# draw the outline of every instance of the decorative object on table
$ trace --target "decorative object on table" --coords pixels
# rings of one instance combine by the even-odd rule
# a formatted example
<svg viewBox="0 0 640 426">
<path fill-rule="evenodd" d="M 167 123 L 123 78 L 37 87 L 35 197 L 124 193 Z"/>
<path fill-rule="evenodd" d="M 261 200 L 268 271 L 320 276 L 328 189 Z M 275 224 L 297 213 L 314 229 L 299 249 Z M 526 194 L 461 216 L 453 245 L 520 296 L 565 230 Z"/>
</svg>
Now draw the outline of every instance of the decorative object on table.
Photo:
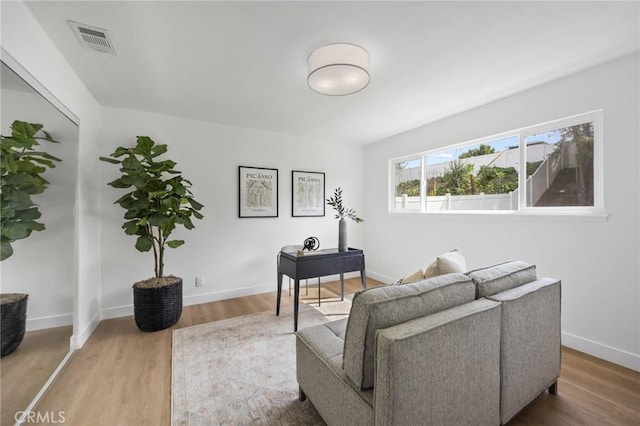
<svg viewBox="0 0 640 426">
<path fill-rule="evenodd" d="M 278 217 L 278 169 L 239 166 L 239 218 L 264 217 Z"/>
<path fill-rule="evenodd" d="M 28 295 L 26 294 L 9 293 L 0 295 L 0 327 L 1 351 L 0 358 L 10 354 L 16 350 L 24 338 L 26 327 L 26 318 Z"/>
<path fill-rule="evenodd" d="M 346 218 L 351 219 L 357 223 L 363 222 L 363 220 L 357 216 L 355 210 L 343 207 L 342 194 L 342 190 L 339 186 L 334 192 L 334 196 L 326 200 L 327 204 L 334 208 L 337 213 L 334 218 L 339 219 L 339 230 L 338 247 L 339 251 L 348 251 L 347 232 L 347 227 Z"/>
<path fill-rule="evenodd" d="M 303 256 L 305 252 L 305 250 L 309 252 L 314 251 L 319 249 L 320 245 L 319 239 L 316 237 L 311 236 L 313 237 L 309 237 L 303 242 L 303 246 L 302 249 L 297 252 L 298 256 Z"/>
<path fill-rule="evenodd" d="M 191 218 L 202 219 L 203 215 L 199 212 L 204 206 L 195 200 L 190 189 L 192 185 L 190 181 L 182 177 L 181 172 L 175 170 L 176 163 L 171 160 L 156 160 L 159 156 L 167 152 L 167 144 L 157 144 L 148 136 L 138 136 L 136 147 L 118 147 L 110 157 L 100 157 L 101 161 L 121 165 L 121 176 L 107 184 L 113 188 L 132 189 L 114 202 L 125 209 L 123 229 L 127 235 L 137 236 L 135 247 L 140 252 L 154 251 L 154 277 L 134 284 L 134 315 L 137 326 L 143 331 L 155 331 L 170 327 L 179 320 L 182 310 L 182 278 L 164 275 L 164 256 L 166 248 L 177 248 L 184 244 L 184 240 L 169 240 L 170 235 L 177 225 L 181 225 L 190 230 L 194 228 Z"/>
<path fill-rule="evenodd" d="M 314 172 L 298 171 L 294 170 L 292 173 L 292 217 L 318 217 L 325 216 L 325 207 L 324 203 L 325 193 L 325 174 L 321 172 Z"/>
<path fill-rule="evenodd" d="M 0 222 L 1 242 L 1 255 L 0 260 L 5 260 L 13 254 L 12 244 L 17 240 L 29 237 L 33 231 L 41 231 L 45 229 L 45 224 L 35 221 L 41 217 L 38 205 L 32 201 L 31 196 L 43 193 L 49 182 L 41 176 L 46 171 L 46 167 L 55 168 L 55 161 L 62 160 L 38 149 L 40 140 L 57 143 L 43 128 L 42 124 L 24 122 L 17 120 L 11 124 L 11 136 L 0 135 L 1 155 L 0 161 L 2 172 L 0 187 L 1 218 Z"/>
<path fill-rule="evenodd" d="M 314 251 L 318 249 L 319 249 L 320 245 L 319 239 L 316 237 L 310 237 L 305 240 L 303 244 L 303 248 L 309 251 Z"/>
</svg>

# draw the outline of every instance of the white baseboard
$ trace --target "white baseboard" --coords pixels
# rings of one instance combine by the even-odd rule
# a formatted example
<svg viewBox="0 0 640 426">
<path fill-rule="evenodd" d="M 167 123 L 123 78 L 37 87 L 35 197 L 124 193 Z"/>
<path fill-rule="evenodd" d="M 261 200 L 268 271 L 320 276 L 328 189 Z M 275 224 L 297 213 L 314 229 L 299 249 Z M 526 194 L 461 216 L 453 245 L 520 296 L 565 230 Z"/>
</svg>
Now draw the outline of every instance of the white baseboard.
<svg viewBox="0 0 640 426">
<path fill-rule="evenodd" d="M 72 335 L 72 340 L 71 347 L 77 349 L 81 348 L 95 330 L 102 319 L 100 310 L 94 316 L 86 327 L 77 335 Z"/>
<path fill-rule="evenodd" d="M 367 277 L 369 277 L 384 284 L 390 284 L 396 281 L 397 279 L 398 278 L 394 278 L 375 272 L 371 271 L 367 271 Z"/>
<path fill-rule="evenodd" d="M 635 354 L 615 348 L 581 337 L 566 332 L 562 332 L 562 343 L 563 345 L 581 352 L 591 355 L 636 371 L 640 371 L 640 355 Z"/>
<path fill-rule="evenodd" d="M 238 288 L 230 290 L 217 291 L 200 294 L 183 296 L 183 306 L 188 306 L 207 303 L 258 294 L 272 292 L 277 290 L 276 283 L 263 284 L 249 287 Z M 102 319 L 110 319 L 134 315 L 133 308 L 133 304 L 126 305 L 108 308 L 102 310 Z M 330 282 L 339 280 L 339 275 L 321 277 L 321 283 Z M 288 292 L 288 281 L 286 275 L 283 279 L 282 292 Z M 359 273 L 346 273 L 344 279 L 359 277 Z M 309 280 L 309 285 L 317 285 L 317 279 L 313 278 Z M 301 287 L 305 284 L 301 283 Z"/>
<path fill-rule="evenodd" d="M 207 293 L 187 296 L 183 296 L 183 306 L 188 306 L 207 303 L 251 295 L 275 291 L 276 289 L 274 284 L 266 284 L 255 286 Z M 126 305 L 108 308 L 102 310 L 102 319 L 109 319 L 130 316 L 134 314 L 133 304 Z M 286 280 L 283 285 L 283 292 L 285 288 Z"/>
<path fill-rule="evenodd" d="M 104 309 L 101 312 L 101 319 L 103 320 L 123 317 L 128 316 L 134 315 L 133 304 L 129 304 L 127 305 L 117 306 Z"/>
<path fill-rule="evenodd" d="M 71 325 L 73 324 L 73 313 L 63 314 L 48 316 L 33 318 L 27 318 L 26 323 L 26 331 L 34 331 L 38 330 Z"/>
<path fill-rule="evenodd" d="M 276 291 L 275 284 L 264 284 L 256 286 L 247 287 L 230 290 L 219 291 L 201 294 L 187 296 L 183 298 L 183 302 L 184 306 L 188 306 L 235 298 Z M 283 292 L 286 284 L 286 281 L 283 281 Z"/>
</svg>

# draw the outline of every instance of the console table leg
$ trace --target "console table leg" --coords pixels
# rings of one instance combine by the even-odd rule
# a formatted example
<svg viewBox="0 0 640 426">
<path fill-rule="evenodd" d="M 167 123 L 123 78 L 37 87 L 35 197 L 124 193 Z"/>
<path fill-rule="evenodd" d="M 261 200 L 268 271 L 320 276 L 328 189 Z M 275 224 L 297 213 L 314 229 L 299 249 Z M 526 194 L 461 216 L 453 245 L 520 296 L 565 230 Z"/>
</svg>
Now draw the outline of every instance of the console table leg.
<svg viewBox="0 0 640 426">
<path fill-rule="evenodd" d="M 277 317 L 279 315 L 281 299 L 282 282 L 283 274 L 278 272 L 277 277 L 277 302 L 276 313 Z"/>
<path fill-rule="evenodd" d="M 300 283 L 299 279 L 295 278 L 294 289 L 294 332 L 296 332 L 298 327 L 298 315 L 299 301 Z"/>
<path fill-rule="evenodd" d="M 362 269 L 361 272 L 361 280 L 362 288 L 365 289 L 366 289 L 366 274 L 365 269 Z"/>
<path fill-rule="evenodd" d="M 342 273 L 340 274 L 341 286 L 341 301 L 345 300 L 344 299 L 344 274 Z"/>
</svg>

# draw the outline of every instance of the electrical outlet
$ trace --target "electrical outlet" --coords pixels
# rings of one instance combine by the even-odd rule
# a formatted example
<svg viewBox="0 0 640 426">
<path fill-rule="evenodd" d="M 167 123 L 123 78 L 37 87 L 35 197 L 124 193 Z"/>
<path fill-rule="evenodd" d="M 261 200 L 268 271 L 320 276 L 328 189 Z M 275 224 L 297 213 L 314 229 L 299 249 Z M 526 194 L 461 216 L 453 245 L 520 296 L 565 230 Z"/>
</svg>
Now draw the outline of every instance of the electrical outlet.
<svg viewBox="0 0 640 426">
<path fill-rule="evenodd" d="M 204 277 L 200 276 L 198 276 L 197 278 L 196 276 L 195 286 L 198 287 L 203 287 L 204 285 Z"/>
</svg>

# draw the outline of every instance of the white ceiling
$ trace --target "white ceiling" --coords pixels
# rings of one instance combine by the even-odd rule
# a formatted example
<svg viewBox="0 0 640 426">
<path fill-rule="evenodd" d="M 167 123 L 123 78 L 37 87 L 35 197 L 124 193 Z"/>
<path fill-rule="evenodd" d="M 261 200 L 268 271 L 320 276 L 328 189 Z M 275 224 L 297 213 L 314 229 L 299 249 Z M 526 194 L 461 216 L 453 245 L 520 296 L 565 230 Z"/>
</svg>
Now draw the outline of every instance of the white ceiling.
<svg viewBox="0 0 640 426">
<path fill-rule="evenodd" d="M 285 2 L 145 1 L 107 2 L 83 1 L 27 1 L 28 7 L 100 104 L 302 136 L 363 144 L 372 142 L 631 52 L 639 48 L 639 2 L 398 2 L 289 1 Z M 306 57 L 316 48 L 332 42 L 347 42 L 363 46 L 371 55 L 371 84 L 363 91 L 346 97 L 329 97 L 313 92 L 306 84 Z M 109 30 L 118 52 L 117 57 L 82 48 L 66 21 L 71 20 Z"/>
</svg>

